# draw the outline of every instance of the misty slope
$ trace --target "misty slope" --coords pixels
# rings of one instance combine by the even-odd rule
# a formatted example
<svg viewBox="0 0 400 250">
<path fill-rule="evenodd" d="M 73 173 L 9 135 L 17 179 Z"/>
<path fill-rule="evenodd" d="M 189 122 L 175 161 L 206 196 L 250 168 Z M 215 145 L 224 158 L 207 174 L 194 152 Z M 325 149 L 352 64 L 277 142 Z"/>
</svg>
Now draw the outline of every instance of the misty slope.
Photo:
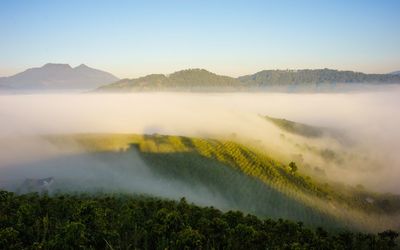
<svg viewBox="0 0 400 250">
<path fill-rule="evenodd" d="M 260 116 L 269 121 L 284 131 L 293 134 L 309 138 L 320 138 L 324 136 L 330 137 L 342 143 L 349 143 L 350 139 L 346 137 L 346 135 L 340 131 L 329 128 L 323 127 L 319 127 L 301 123 L 285 119 L 268 116 Z"/>
<path fill-rule="evenodd" d="M 12 76 L 0 78 L 0 86 L 11 88 L 14 90 L 52 90 L 56 89 L 60 90 L 75 89 L 92 89 L 102 85 L 117 81 L 118 78 L 109 73 L 99 70 L 91 68 L 83 64 L 74 68 L 67 64 L 57 64 L 49 63 L 39 68 L 32 68 Z"/>
<path fill-rule="evenodd" d="M 265 120 L 266 119 L 285 131 L 291 133 L 296 134 L 307 137 L 320 137 L 324 135 L 324 133 L 328 133 L 328 130 L 323 128 L 317 127 L 291 121 L 290 120 L 275 118 L 269 116 L 265 116 Z"/>
<path fill-rule="evenodd" d="M 111 84 L 102 86 L 96 90 L 101 92 L 148 91 L 238 91 L 277 90 L 308 90 L 312 91 L 325 90 L 345 90 L 348 88 L 360 88 L 359 84 L 385 84 L 400 83 L 400 76 L 387 74 L 367 74 L 350 71 L 341 71 L 328 69 L 310 70 L 266 70 L 250 75 L 243 76 L 236 78 L 218 75 L 202 69 L 189 69 L 176 72 L 170 75 L 154 74 L 134 79 L 124 79 Z"/>
<path fill-rule="evenodd" d="M 387 194 L 376 194 L 360 189 L 323 183 L 297 172 L 292 172 L 288 166 L 273 159 L 263 152 L 231 141 L 170 136 L 108 135 L 78 135 L 74 136 L 58 136 L 47 138 L 56 145 L 78 145 L 92 152 L 92 157 L 106 165 L 116 169 L 125 169 L 121 175 L 129 179 L 132 174 L 128 170 L 136 164 L 131 162 L 134 155 L 138 154 L 152 174 L 152 178 L 159 181 L 164 179 L 162 190 L 150 192 L 151 188 L 145 186 L 141 187 L 137 181 L 131 180 L 139 186 L 135 189 L 155 195 L 160 195 L 167 190 L 177 190 L 180 194 L 195 202 L 205 202 L 205 205 L 213 205 L 212 199 L 220 208 L 233 208 L 263 216 L 277 218 L 281 217 L 294 220 L 300 220 L 311 225 L 323 225 L 336 228 L 344 226 L 354 228 L 373 230 L 399 226 L 391 216 L 397 217 L 400 207 L 400 200 L 398 196 Z M 118 187 L 118 178 L 115 182 L 108 180 L 111 187 Z M 75 161 L 71 158 L 67 158 L 66 162 L 73 165 Z M 51 161 L 48 165 L 55 165 L 58 161 Z"/>
<path fill-rule="evenodd" d="M 173 73 L 169 75 L 158 74 L 154 74 L 134 79 L 124 79 L 109 85 L 106 85 L 99 88 L 98 91 L 145 91 L 168 90 L 198 90 L 198 91 L 210 89 L 219 90 L 232 90 L 240 87 L 240 82 L 234 78 L 231 77 L 218 75 L 202 69 L 188 69 Z"/>
</svg>

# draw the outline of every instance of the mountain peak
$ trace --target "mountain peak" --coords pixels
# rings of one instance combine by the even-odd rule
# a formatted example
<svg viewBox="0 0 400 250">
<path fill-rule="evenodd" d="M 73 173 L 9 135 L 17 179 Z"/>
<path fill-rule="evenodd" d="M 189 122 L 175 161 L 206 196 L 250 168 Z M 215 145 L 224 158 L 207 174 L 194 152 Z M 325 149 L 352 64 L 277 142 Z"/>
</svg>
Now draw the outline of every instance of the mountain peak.
<svg viewBox="0 0 400 250">
<path fill-rule="evenodd" d="M 198 68 L 190 68 L 188 69 L 180 70 L 168 75 L 170 77 L 172 77 L 182 75 L 192 75 L 196 74 L 211 75 L 217 75 L 213 73 L 204 69 Z"/>
<path fill-rule="evenodd" d="M 90 67 L 84 64 L 80 64 L 79 66 L 75 67 L 75 69 L 86 69 L 90 68 Z"/>
<path fill-rule="evenodd" d="M 178 73 L 193 72 L 204 72 L 211 73 L 211 72 L 205 69 L 199 68 L 191 68 L 187 69 L 185 69 L 178 71 L 174 72 L 174 73 Z"/>
<path fill-rule="evenodd" d="M 12 76 L 5 78 L 0 84 L 7 87 L 11 87 L 15 89 L 32 90 L 52 90 L 56 89 L 60 90 L 77 89 L 87 89 L 87 90 L 99 87 L 101 85 L 114 82 L 120 79 L 111 74 L 97 69 L 91 68 L 83 64 L 73 68 L 69 64 L 47 63 L 41 67 L 31 68 Z"/>
</svg>

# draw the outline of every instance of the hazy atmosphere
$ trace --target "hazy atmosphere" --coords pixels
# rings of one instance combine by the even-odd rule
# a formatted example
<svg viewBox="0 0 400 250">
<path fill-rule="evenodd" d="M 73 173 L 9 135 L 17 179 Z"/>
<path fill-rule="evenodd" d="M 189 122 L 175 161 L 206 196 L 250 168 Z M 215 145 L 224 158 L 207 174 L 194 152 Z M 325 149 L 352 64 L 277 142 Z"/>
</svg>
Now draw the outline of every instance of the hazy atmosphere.
<svg viewBox="0 0 400 250">
<path fill-rule="evenodd" d="M 352 152 L 369 159 L 361 164 L 353 162 L 342 163 L 334 169 L 326 170 L 334 179 L 341 175 L 340 180 L 355 185 L 359 184 L 370 186 L 379 191 L 389 191 L 397 193 L 399 189 L 398 182 L 400 160 L 397 151 L 400 141 L 400 136 L 397 131 L 400 124 L 400 118 L 395 115 L 398 111 L 400 88 L 390 88 L 379 92 L 326 94 L 244 93 L 218 94 L 172 93 L 104 94 L 56 94 L 16 95 L 0 96 L 0 115 L 3 121 L 0 125 L 2 142 L 1 167 L 3 171 L 5 167 L 12 165 L 14 161 L 25 160 L 29 156 L 36 157 L 39 152 L 41 160 L 49 148 L 34 144 L 28 144 L 26 148 L 14 145 L 11 139 L 17 139 L 18 144 L 25 137 L 53 134 L 92 133 L 107 133 L 162 134 L 201 137 L 226 137 L 235 134 L 250 140 L 261 140 L 266 148 L 284 154 L 292 145 L 280 139 L 281 130 L 259 116 L 267 115 L 321 127 L 331 128 L 343 132 L 348 140 L 344 143 L 331 142 L 332 138 L 306 140 L 320 147 L 326 147 L 330 144 L 340 150 Z M 305 138 L 294 138 L 302 142 Z M 309 156 L 311 162 L 318 161 Z"/>
<path fill-rule="evenodd" d="M 175 249 L 180 250 L 231 249 L 235 250 L 296 249 L 400 249 L 400 111 L 400 1 L 391 0 L 375 1 L 251 0 L 247 1 L 207 0 L 96 1 L 4 0 L 0 5 L 0 249 Z"/>
</svg>

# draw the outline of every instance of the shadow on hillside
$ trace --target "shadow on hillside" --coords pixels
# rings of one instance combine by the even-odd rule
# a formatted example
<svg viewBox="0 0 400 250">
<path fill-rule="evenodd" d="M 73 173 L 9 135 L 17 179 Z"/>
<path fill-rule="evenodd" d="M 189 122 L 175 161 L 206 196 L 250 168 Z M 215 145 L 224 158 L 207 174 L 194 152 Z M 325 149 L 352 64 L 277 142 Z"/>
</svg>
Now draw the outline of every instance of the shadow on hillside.
<svg viewBox="0 0 400 250">
<path fill-rule="evenodd" d="M 0 169 L 0 176 L 7 176 L 14 182 L 5 187 L 12 191 L 26 178 L 41 178 L 53 176 L 55 180 L 52 192 L 120 192 L 144 194 L 173 199 L 185 197 L 190 201 L 200 205 L 213 206 L 224 210 L 235 209 L 260 216 L 272 218 L 281 218 L 304 222 L 309 225 L 320 226 L 341 227 L 345 226 L 332 217 L 297 201 L 274 189 L 257 179 L 244 174 L 238 170 L 223 164 L 213 159 L 204 157 L 195 152 L 171 152 L 159 153 L 141 152 L 138 144 L 130 144 L 127 150 L 84 153 L 62 156 L 7 168 Z M 182 142 L 189 148 L 193 146 L 191 141 L 183 138 Z M 157 143 L 161 144 L 165 138 L 159 136 Z"/>
</svg>

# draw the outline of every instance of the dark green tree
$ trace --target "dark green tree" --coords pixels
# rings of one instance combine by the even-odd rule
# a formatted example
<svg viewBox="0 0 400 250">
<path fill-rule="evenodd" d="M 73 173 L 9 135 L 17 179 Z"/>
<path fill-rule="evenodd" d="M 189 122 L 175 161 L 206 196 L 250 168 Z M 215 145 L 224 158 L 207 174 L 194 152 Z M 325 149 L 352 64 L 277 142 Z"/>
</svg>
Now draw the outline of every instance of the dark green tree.
<svg viewBox="0 0 400 250">
<path fill-rule="evenodd" d="M 291 173 L 295 173 L 298 169 L 298 168 L 295 162 L 291 162 L 290 161 L 289 166 Z"/>
</svg>

